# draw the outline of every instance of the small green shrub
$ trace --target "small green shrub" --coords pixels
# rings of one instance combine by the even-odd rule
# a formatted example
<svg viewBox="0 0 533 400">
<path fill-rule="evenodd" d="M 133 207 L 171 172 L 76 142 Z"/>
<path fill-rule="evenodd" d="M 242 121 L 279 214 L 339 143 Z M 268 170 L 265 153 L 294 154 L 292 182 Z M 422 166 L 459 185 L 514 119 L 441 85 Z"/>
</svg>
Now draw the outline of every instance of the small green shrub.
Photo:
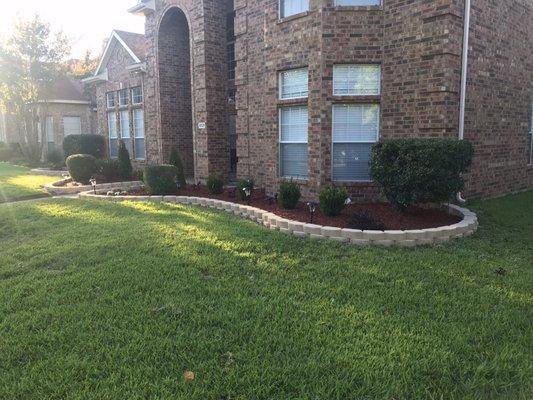
<svg viewBox="0 0 533 400">
<path fill-rule="evenodd" d="M 148 166 L 144 168 L 143 179 L 147 192 L 151 195 L 175 195 L 178 191 L 176 183 L 177 172 L 175 167 L 172 165 L 163 165 L 159 166 Z"/>
<path fill-rule="evenodd" d="M 284 209 L 295 209 L 301 197 L 301 193 L 300 186 L 292 180 L 290 181 L 286 181 L 281 183 L 280 187 L 279 196 L 279 201 L 281 205 Z"/>
<path fill-rule="evenodd" d="M 141 169 L 137 169 L 139 170 L 135 170 L 133 173 L 132 179 L 134 179 L 136 181 L 143 181 L 144 171 Z"/>
<path fill-rule="evenodd" d="M 97 174 L 103 177 L 108 182 L 114 182 L 119 180 L 119 161 L 116 159 L 101 159 L 96 161 L 97 169 Z"/>
<path fill-rule="evenodd" d="M 241 178 L 238 185 L 237 190 L 239 194 L 240 199 L 244 201 L 248 200 L 245 189 L 249 189 L 251 195 L 252 191 L 253 192 L 255 184 L 253 178 Z"/>
<path fill-rule="evenodd" d="M 104 158 L 106 154 L 106 141 L 104 137 L 100 135 L 93 135 L 84 134 L 80 135 L 71 135 L 64 138 L 63 145 L 64 156 L 67 158 L 72 155 L 79 154 L 88 154 L 93 156 L 98 159 L 100 158 Z"/>
<path fill-rule="evenodd" d="M 130 158 L 130 155 L 126 147 L 125 143 L 121 140 L 119 145 L 118 156 L 118 174 L 119 178 L 123 181 L 127 181 L 131 180 L 133 170 Z"/>
<path fill-rule="evenodd" d="M 90 180 L 97 171 L 96 164 L 96 160 L 94 156 L 85 154 L 79 154 L 75 155 L 72 155 L 67 158 L 66 163 L 68 170 L 70 175 L 74 181 L 79 182 L 86 185 L 90 183 Z"/>
<path fill-rule="evenodd" d="M 473 146 L 467 141 L 461 141 L 449 139 L 397 139 L 382 141 L 373 146 L 370 168 L 374 181 L 381 185 L 385 196 L 391 204 L 400 210 L 406 210 L 411 204 L 448 201 L 464 188 L 462 173 L 466 172 L 471 164 L 473 155 Z"/>
<path fill-rule="evenodd" d="M 348 196 L 346 191 L 344 188 L 334 187 L 326 187 L 319 193 L 320 207 L 322 213 L 328 216 L 337 216 L 341 214 L 344 209 L 346 204 L 346 200 Z"/>
<path fill-rule="evenodd" d="M 51 149 L 47 154 L 47 162 L 55 169 L 60 169 L 65 165 L 65 161 L 60 151 L 56 149 Z"/>
<path fill-rule="evenodd" d="M 21 147 L 18 143 L 0 143 L 0 162 L 7 162 L 23 158 L 23 155 Z"/>
<path fill-rule="evenodd" d="M 184 172 L 184 168 L 182 160 L 179 152 L 177 148 L 173 148 L 171 152 L 170 159 L 170 164 L 175 166 L 177 170 L 177 181 L 180 185 L 181 189 L 186 187 L 186 180 Z"/>
<path fill-rule="evenodd" d="M 220 174 L 212 174 L 208 177 L 207 182 L 207 187 L 210 193 L 213 194 L 219 194 L 223 193 L 224 182 Z"/>
</svg>

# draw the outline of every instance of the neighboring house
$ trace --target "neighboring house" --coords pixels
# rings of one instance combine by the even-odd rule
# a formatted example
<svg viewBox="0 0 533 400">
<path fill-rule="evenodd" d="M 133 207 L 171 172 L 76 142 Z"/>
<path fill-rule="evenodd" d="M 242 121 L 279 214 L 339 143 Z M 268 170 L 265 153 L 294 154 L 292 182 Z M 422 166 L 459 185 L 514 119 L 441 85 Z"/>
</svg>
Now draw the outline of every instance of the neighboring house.
<svg viewBox="0 0 533 400">
<path fill-rule="evenodd" d="M 144 115 L 144 96 L 143 89 L 145 80 L 147 43 L 143 35 L 120 31 L 113 31 L 107 45 L 95 75 L 83 81 L 87 86 L 95 86 L 97 110 L 97 124 L 99 132 L 104 132 L 107 138 L 109 147 L 109 155 L 113 158 L 118 156 L 119 138 L 124 141 L 132 159 L 138 165 L 142 165 L 147 157 L 145 142 Z M 157 158 L 158 150 L 152 148 L 150 158 Z"/>
<path fill-rule="evenodd" d="M 371 181 L 368 168 L 371 145 L 380 139 L 407 137 L 469 139 L 475 146 L 475 157 L 464 194 L 469 198 L 503 195 L 533 187 L 532 145 L 533 69 L 533 6 L 530 0 L 476 0 L 474 8 L 468 0 L 409 1 L 401 0 L 142 0 L 129 11 L 146 17 L 146 36 L 115 32 L 92 82 L 98 82 L 98 116 L 100 128 L 108 135 L 112 153 L 120 136 L 135 153 L 133 110 L 142 108 L 143 122 L 142 137 L 147 163 L 167 163 L 172 146 L 180 148 L 188 177 L 203 181 L 210 173 L 221 173 L 231 178 L 236 167 L 238 177 L 253 176 L 260 187 L 275 193 L 282 179 L 295 179 L 301 183 L 305 197 L 315 197 L 322 187 L 331 184 L 346 186 L 355 198 L 376 198 L 379 189 Z M 132 90 L 141 86 L 142 103 L 133 105 Z"/>
<path fill-rule="evenodd" d="M 65 137 L 70 135 L 87 134 L 96 133 L 91 122 L 93 110 L 89 96 L 85 94 L 82 88 L 81 82 L 67 76 L 61 76 L 55 80 L 53 87 L 41 94 L 41 99 L 38 103 L 38 109 L 40 133 L 39 140 L 44 139 L 47 145 L 43 146 L 45 153 L 55 150 L 62 151 L 62 144 Z"/>
</svg>

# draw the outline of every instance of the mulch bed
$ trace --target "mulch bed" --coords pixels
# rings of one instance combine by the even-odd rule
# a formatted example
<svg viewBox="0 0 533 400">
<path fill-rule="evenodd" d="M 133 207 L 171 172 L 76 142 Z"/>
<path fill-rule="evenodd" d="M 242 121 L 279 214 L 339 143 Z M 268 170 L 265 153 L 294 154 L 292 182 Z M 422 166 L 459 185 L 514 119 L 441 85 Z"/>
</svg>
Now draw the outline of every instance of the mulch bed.
<svg viewBox="0 0 533 400">
<path fill-rule="evenodd" d="M 412 230 L 433 228 L 450 225 L 460 222 L 461 218 L 446 213 L 438 209 L 425 209 L 417 207 L 411 207 L 404 213 L 399 212 L 387 203 L 354 203 L 346 207 L 340 216 L 330 217 L 323 215 L 318 208 L 313 218 L 312 223 L 320 225 L 346 228 L 361 229 L 361 227 L 352 225 L 352 219 L 354 215 L 363 213 L 384 225 L 385 230 Z M 281 217 L 301 222 L 311 223 L 310 213 L 306 203 L 300 202 L 295 210 L 285 210 L 274 201 L 268 198 L 263 191 L 255 190 L 249 205 L 271 212 Z M 232 189 L 228 189 L 219 195 L 211 195 L 205 186 L 190 186 L 179 191 L 180 196 L 209 198 L 245 204 Z M 140 196 L 148 195 L 144 189 L 127 192 L 131 195 Z"/>
</svg>

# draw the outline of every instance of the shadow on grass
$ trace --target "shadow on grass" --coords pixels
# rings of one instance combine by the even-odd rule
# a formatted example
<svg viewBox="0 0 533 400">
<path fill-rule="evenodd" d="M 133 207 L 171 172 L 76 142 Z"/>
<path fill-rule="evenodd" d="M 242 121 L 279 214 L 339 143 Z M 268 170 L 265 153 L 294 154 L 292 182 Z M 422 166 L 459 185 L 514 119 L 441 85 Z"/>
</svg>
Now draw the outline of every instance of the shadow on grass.
<svg viewBox="0 0 533 400">
<path fill-rule="evenodd" d="M 490 224 L 476 237 L 435 248 L 417 249 L 358 248 L 331 242 L 315 242 L 275 233 L 223 213 L 180 205 L 82 202 L 65 200 L 15 207 L 16 227 L 1 227 L 6 215 L 0 212 L 0 238 L 6 243 L 0 263 L 0 313 L 6 317 L 0 325 L 0 348 L 9 349 L 0 360 L 8 367 L 0 394 L 13 395 L 18 381 L 26 382 L 29 393 L 74 393 L 89 389 L 103 397 L 236 398 L 449 398 L 515 396 L 525 393 L 531 372 L 527 348 L 529 325 L 526 316 L 531 306 L 531 271 L 527 269 L 528 245 L 518 238 L 514 248 L 493 238 L 499 235 Z M 194 369 L 200 376 L 196 385 L 185 385 L 179 378 L 185 369 Z M 85 376 L 84 387 L 69 379 L 65 364 L 75 376 Z M 493 273 L 504 262 L 510 272 L 504 278 Z M 46 374 L 32 375 L 46 367 Z"/>
</svg>

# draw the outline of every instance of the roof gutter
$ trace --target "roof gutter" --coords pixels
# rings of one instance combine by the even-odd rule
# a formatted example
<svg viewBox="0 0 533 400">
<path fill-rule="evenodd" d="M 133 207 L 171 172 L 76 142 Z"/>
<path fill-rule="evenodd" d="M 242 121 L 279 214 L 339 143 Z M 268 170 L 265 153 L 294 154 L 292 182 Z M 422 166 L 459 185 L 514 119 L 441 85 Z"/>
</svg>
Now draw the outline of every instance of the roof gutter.
<svg viewBox="0 0 533 400">
<path fill-rule="evenodd" d="M 464 139 L 465 123 L 466 95 L 468 72 L 469 44 L 470 21 L 471 7 L 471 0 L 465 0 L 464 25 L 463 41 L 462 64 L 461 86 L 460 97 L 459 137 L 459 141 Z"/>
<path fill-rule="evenodd" d="M 460 101 L 459 131 L 458 136 L 458 140 L 464 140 L 465 126 L 466 96 L 467 87 L 468 69 L 469 45 L 470 22 L 471 6 L 471 0 L 465 0 L 464 21 L 463 43 L 462 62 Z M 466 200 L 463 197 L 461 191 L 457 195 L 457 201 L 462 204 L 466 204 Z"/>
</svg>

